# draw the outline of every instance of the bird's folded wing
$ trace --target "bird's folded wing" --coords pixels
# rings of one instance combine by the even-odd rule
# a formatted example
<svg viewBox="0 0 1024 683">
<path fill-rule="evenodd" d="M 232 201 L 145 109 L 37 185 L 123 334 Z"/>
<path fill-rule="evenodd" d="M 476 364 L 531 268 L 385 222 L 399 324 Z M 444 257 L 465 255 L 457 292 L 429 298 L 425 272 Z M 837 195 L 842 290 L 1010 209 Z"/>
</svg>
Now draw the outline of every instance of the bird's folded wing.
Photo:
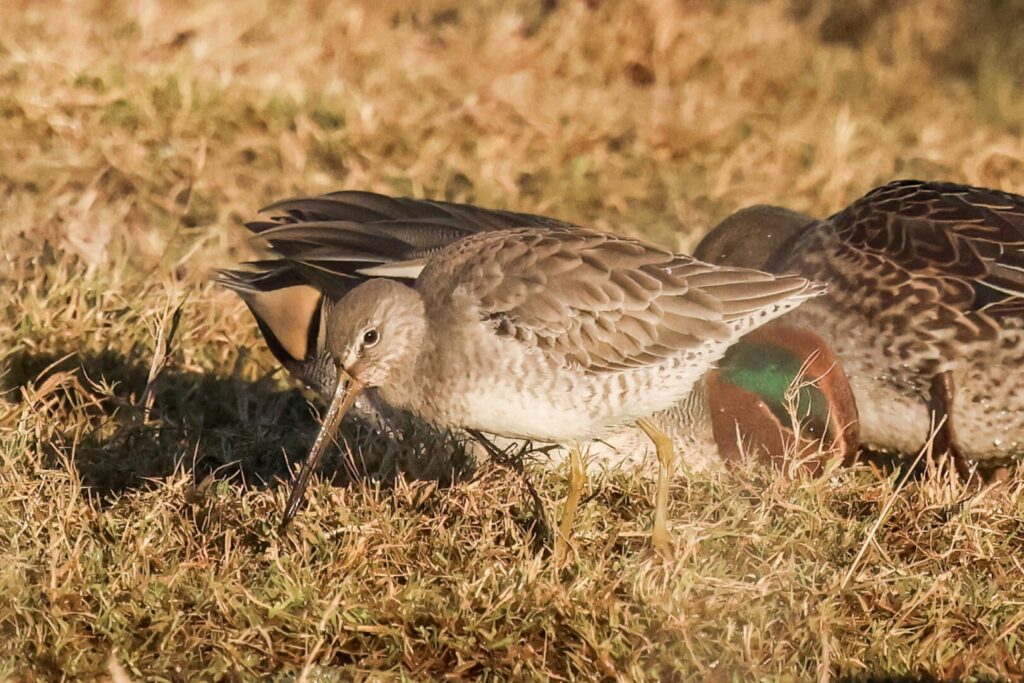
<svg viewBox="0 0 1024 683">
<path fill-rule="evenodd" d="M 511 336 L 590 372 L 607 372 L 645 366 L 709 342 L 728 343 L 743 318 L 755 318 L 781 304 L 822 292 L 820 287 L 799 276 L 776 276 L 753 270 L 713 266 L 644 242 L 580 229 L 555 227 L 545 230 L 523 229 L 493 232 L 463 240 L 429 261 L 416 286 L 427 300 L 442 304 L 445 297 L 463 296 L 499 335 Z"/>
</svg>

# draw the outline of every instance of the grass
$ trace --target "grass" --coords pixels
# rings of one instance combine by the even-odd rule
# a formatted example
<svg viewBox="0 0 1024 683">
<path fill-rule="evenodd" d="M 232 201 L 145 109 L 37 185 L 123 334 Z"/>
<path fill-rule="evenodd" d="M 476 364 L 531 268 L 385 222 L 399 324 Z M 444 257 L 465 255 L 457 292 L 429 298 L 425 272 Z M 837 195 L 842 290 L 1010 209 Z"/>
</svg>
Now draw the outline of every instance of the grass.
<svg viewBox="0 0 1024 683">
<path fill-rule="evenodd" d="M 579 520 L 576 562 L 559 572 L 532 550 L 531 503 L 518 477 L 490 463 L 472 464 L 453 442 L 428 439 L 388 445 L 354 434 L 365 459 L 335 460 L 336 486 L 322 479 L 289 536 L 274 531 L 285 495 L 273 479 L 306 453 L 317 424 L 307 400 L 280 375 L 241 302 L 209 282 L 211 270 L 252 254 L 239 223 L 272 199 L 345 187 L 459 200 L 550 214 L 688 249 L 711 224 L 742 205 L 769 201 L 824 215 L 894 176 L 943 178 L 1024 191 L 1022 113 L 1015 89 L 1024 40 L 1011 30 L 1012 3 L 812 2 L 690 2 L 342 3 L 245 0 L 229 3 L 12 0 L 0 15 L 0 235 L 3 239 L 0 430 L 0 676 L 16 680 L 245 680 L 269 673 L 306 680 L 482 678 L 817 680 L 895 676 L 977 680 L 1022 678 L 1024 483 L 1018 474 L 979 493 L 940 476 L 906 483 L 861 468 L 787 477 L 753 467 L 681 477 L 672 490 L 671 518 L 679 548 L 673 562 L 662 561 L 647 548 L 652 482 L 617 471 L 595 478 Z M 528 470 L 549 510 L 559 504 L 566 482 L 541 459 Z"/>
</svg>

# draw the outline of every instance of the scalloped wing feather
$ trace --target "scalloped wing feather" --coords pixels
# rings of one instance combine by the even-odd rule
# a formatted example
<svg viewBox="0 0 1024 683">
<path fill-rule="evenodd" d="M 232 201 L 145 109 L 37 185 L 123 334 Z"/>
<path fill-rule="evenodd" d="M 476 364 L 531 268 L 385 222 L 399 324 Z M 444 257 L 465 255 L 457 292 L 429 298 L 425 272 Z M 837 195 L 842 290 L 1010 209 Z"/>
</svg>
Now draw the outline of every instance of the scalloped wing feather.
<svg viewBox="0 0 1024 683">
<path fill-rule="evenodd" d="M 531 344 L 564 361 L 595 373 L 642 367 L 709 343 L 726 343 L 736 336 L 737 324 L 781 304 L 795 305 L 796 301 L 822 292 L 821 288 L 798 276 L 776 276 L 746 269 L 715 267 L 644 242 L 586 230 L 553 228 L 499 231 L 466 238 L 430 261 L 416 284 L 429 306 L 446 306 L 457 291 L 468 297 L 484 320 L 491 322 L 496 332 Z"/>
</svg>

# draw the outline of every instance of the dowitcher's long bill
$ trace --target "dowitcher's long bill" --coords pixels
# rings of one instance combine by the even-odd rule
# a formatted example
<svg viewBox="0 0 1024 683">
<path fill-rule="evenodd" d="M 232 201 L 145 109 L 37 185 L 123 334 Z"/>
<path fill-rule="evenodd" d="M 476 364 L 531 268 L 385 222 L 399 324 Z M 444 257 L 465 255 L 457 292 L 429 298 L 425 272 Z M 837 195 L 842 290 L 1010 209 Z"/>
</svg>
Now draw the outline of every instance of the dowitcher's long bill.
<svg viewBox="0 0 1024 683">
<path fill-rule="evenodd" d="M 330 403 L 328 411 L 323 420 L 322 427 L 294 486 L 287 502 L 281 528 L 284 529 L 297 512 L 301 505 L 304 492 L 312 475 L 316 470 L 328 446 L 328 442 L 337 430 L 343 417 L 353 405 L 364 387 L 362 383 L 349 377 L 345 372 L 341 371 L 337 380 L 335 394 Z"/>
<path fill-rule="evenodd" d="M 697 256 L 718 263 L 763 268 L 772 272 L 794 272 L 829 283 L 828 295 L 786 316 L 787 323 L 816 330 L 841 358 L 858 404 L 862 440 L 870 447 L 915 453 L 925 446 L 936 426 L 935 451 L 949 450 L 962 470 L 966 459 L 995 464 L 1024 454 L 1024 197 L 995 190 L 948 183 L 903 180 L 876 189 L 825 221 L 775 207 L 752 207 L 735 214 L 709 234 L 697 249 Z"/>
<path fill-rule="evenodd" d="M 712 266 L 642 241 L 595 232 L 538 217 L 496 213 L 505 221 L 522 221 L 526 227 L 490 227 L 457 240 L 437 252 L 415 253 L 398 229 L 374 231 L 359 223 L 333 223 L 328 230 L 280 224 L 263 232 L 303 282 L 323 293 L 319 331 L 335 377 L 350 377 L 351 385 L 340 381 L 318 439 L 291 496 L 284 524 L 295 514 L 311 469 L 316 465 L 343 414 L 360 388 L 375 389 L 387 404 L 411 412 L 436 425 L 570 445 L 573 461 L 579 458 L 578 446 L 630 422 L 640 425 L 655 443 L 661 463 L 653 539 L 658 546 L 668 545 L 666 525 L 667 489 L 673 458 L 671 444 L 647 418 L 678 403 L 736 339 L 823 290 L 801 276 L 775 276 L 748 269 Z M 383 259 L 381 240 L 397 242 Z"/>
</svg>

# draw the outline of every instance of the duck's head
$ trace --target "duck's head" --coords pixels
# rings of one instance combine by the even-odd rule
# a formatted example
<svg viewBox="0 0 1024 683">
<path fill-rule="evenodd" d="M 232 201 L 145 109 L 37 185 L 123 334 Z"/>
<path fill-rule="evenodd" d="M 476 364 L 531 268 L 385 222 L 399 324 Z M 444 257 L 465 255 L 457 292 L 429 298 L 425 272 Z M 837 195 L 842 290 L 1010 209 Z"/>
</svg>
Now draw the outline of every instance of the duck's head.
<svg viewBox="0 0 1024 683">
<path fill-rule="evenodd" d="M 859 443 L 859 428 L 856 402 L 839 359 L 819 336 L 808 330 L 780 323 L 772 323 L 746 335 L 729 350 L 716 369 L 708 374 L 707 385 L 713 432 L 720 454 L 727 464 L 737 463 L 744 453 L 771 464 L 782 464 L 790 456 L 820 467 L 822 461 L 814 455 L 840 454 L 847 462 L 855 457 Z"/>
<path fill-rule="evenodd" d="M 423 302 L 418 292 L 403 284 L 385 279 L 372 279 L 357 286 L 336 302 L 330 303 L 325 317 L 326 333 L 325 345 L 337 375 L 336 388 L 318 435 L 291 492 L 282 523 L 285 528 L 297 511 L 312 474 L 317 468 L 342 419 L 365 388 L 386 387 L 395 379 L 396 372 L 407 369 L 414 363 L 426 329 L 426 320 Z"/>
<path fill-rule="evenodd" d="M 722 221 L 704 237 L 693 254 L 697 259 L 714 264 L 763 269 L 771 256 L 786 242 L 807 227 L 818 221 L 812 217 L 780 207 L 768 205 L 755 205 L 737 211 Z"/>
</svg>

